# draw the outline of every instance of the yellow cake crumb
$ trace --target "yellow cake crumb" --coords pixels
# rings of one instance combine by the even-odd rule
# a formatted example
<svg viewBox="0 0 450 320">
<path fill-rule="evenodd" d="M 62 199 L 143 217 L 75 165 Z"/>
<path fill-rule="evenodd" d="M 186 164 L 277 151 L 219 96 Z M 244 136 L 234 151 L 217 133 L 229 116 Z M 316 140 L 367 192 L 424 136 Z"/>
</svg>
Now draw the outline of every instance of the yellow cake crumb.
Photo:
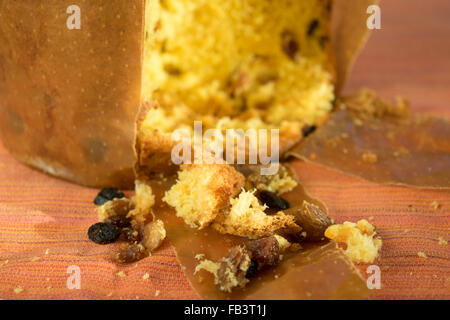
<svg viewBox="0 0 450 320">
<path fill-rule="evenodd" d="M 31 262 L 35 262 L 40 260 L 41 258 L 36 256 L 32 258 L 31 261 Z"/>
<path fill-rule="evenodd" d="M 273 175 L 262 175 L 258 172 L 252 174 L 248 176 L 246 181 L 245 188 L 249 191 L 254 189 L 270 191 L 275 193 L 279 195 L 290 191 L 294 189 L 299 183 L 290 176 L 288 170 L 284 166 L 280 165 L 277 173 Z"/>
<path fill-rule="evenodd" d="M 258 199 L 254 194 L 255 191 L 247 191 L 243 190 L 238 197 L 230 200 L 231 205 L 231 209 L 218 215 L 212 226 L 218 231 L 225 234 L 229 234 L 246 237 L 258 237 L 270 234 L 277 230 L 290 226 L 295 226 L 295 216 L 286 215 L 281 211 L 273 215 L 268 215 L 264 212 L 267 207 L 260 204 Z"/>
<path fill-rule="evenodd" d="M 21 286 L 17 286 L 19 287 L 14 288 L 13 291 L 15 294 L 19 294 L 23 292 L 24 290 L 25 289 Z"/>
<path fill-rule="evenodd" d="M 441 205 L 436 201 L 433 201 L 430 205 L 432 209 L 436 211 L 436 210 L 440 209 Z"/>
<path fill-rule="evenodd" d="M 160 294 L 160 290 L 156 290 L 155 293 L 155 297 L 158 297 Z"/>
<path fill-rule="evenodd" d="M 423 252 L 417 252 L 417 254 L 419 257 L 427 259 L 428 258 L 426 254 Z"/>
<path fill-rule="evenodd" d="M 217 263 L 210 260 L 205 259 L 201 261 L 200 261 L 198 265 L 195 268 L 194 274 L 197 274 L 200 270 L 204 270 L 210 273 L 212 273 L 217 279 L 217 274 L 220 267 L 220 263 Z"/>
<path fill-rule="evenodd" d="M 109 201 L 98 207 L 97 208 L 98 217 L 101 222 L 112 216 L 121 215 L 125 215 L 134 207 L 129 199 L 125 198 L 118 199 L 116 198 L 115 200 Z"/>
<path fill-rule="evenodd" d="M 279 246 L 280 252 L 285 252 L 286 250 L 290 248 L 291 244 L 288 240 L 281 236 L 275 234 L 274 236 L 278 242 Z"/>
<path fill-rule="evenodd" d="M 364 162 L 372 164 L 377 162 L 378 158 L 376 154 L 372 152 L 364 152 L 362 156 L 363 163 Z"/>
<path fill-rule="evenodd" d="M 443 237 L 439 237 L 438 240 L 439 241 L 438 244 L 441 245 L 446 245 L 448 244 L 448 240 L 447 242 Z"/>
<path fill-rule="evenodd" d="M 367 220 L 363 219 L 355 223 L 349 222 L 345 222 L 342 224 L 333 225 L 327 228 L 325 232 L 325 236 L 330 239 L 340 242 L 346 243 L 347 247 L 344 252 L 354 261 L 358 263 L 371 263 L 377 258 L 379 250 L 381 249 L 382 243 L 381 239 L 375 237 L 376 234 L 374 226 L 370 224 Z"/>
<path fill-rule="evenodd" d="M 125 278 L 126 277 L 126 273 L 123 271 L 119 271 L 117 274 L 117 276 L 121 278 Z"/>
<path fill-rule="evenodd" d="M 144 246 L 148 253 L 150 253 L 154 251 L 160 247 L 166 237 L 166 232 L 165 227 L 163 221 L 158 219 L 149 223 L 145 225 L 143 233 L 142 244 Z"/>
<path fill-rule="evenodd" d="M 142 280 L 146 280 L 149 279 L 150 276 L 149 273 L 145 273 L 142 278 L 144 279 Z"/>
<path fill-rule="evenodd" d="M 155 197 L 152 191 L 151 186 L 142 181 L 136 180 L 135 183 L 135 196 L 131 199 L 131 203 L 133 207 L 133 209 L 129 211 L 127 217 L 131 218 L 139 223 L 144 223 L 151 211 L 151 209 L 155 203 Z"/>
<path fill-rule="evenodd" d="M 228 165 L 214 164 L 209 165 L 182 165 L 182 170 L 178 172 L 178 178 L 177 182 L 164 196 L 163 201 L 175 208 L 177 216 L 183 218 L 186 224 L 193 228 L 203 228 L 209 225 L 216 217 L 219 212 L 229 206 L 229 199 L 237 195 L 244 184 L 245 178 L 232 167 Z"/>
</svg>

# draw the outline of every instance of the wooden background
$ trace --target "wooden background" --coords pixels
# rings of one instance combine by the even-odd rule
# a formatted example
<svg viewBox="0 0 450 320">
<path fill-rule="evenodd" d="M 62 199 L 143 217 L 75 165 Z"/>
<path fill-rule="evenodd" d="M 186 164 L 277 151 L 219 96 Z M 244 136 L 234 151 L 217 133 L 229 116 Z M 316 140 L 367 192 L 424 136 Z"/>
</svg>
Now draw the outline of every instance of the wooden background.
<svg viewBox="0 0 450 320">
<path fill-rule="evenodd" d="M 349 81 L 344 92 L 351 92 L 363 87 L 368 87 L 374 89 L 383 97 L 390 98 L 401 95 L 409 99 L 414 110 L 436 114 L 445 114 L 448 118 L 450 114 L 450 0 L 382 0 L 380 4 L 381 10 L 381 30 L 374 30 L 367 45 L 356 63 Z"/>
</svg>

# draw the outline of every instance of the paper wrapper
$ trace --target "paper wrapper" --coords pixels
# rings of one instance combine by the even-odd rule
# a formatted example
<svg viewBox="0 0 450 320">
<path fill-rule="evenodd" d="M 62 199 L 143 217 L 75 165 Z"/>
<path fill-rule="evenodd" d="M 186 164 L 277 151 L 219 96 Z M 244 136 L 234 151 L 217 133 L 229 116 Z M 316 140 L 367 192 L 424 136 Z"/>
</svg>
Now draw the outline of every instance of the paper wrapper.
<svg viewBox="0 0 450 320">
<path fill-rule="evenodd" d="M 0 135 L 4 144 L 17 159 L 51 174 L 80 184 L 99 187 L 106 186 L 130 187 L 134 179 L 133 167 L 135 159 L 135 119 L 141 105 L 141 77 L 144 34 L 144 0 L 127 1 L 117 0 L 78 1 L 82 14 L 82 30 L 69 30 L 66 26 L 67 15 L 66 10 L 74 1 L 60 0 L 39 1 L 27 0 L 23 1 L 3 0 L 0 4 L 0 103 Z M 367 38 L 368 31 L 365 23 L 367 6 L 375 1 L 357 0 L 336 0 L 334 4 L 332 41 L 336 46 L 334 54 L 337 61 L 337 89 L 342 86 L 353 60 Z"/>
<path fill-rule="evenodd" d="M 233 299 L 254 300 L 267 299 L 272 300 L 327 299 L 365 299 L 370 293 L 365 281 L 361 276 L 347 256 L 339 249 L 334 241 L 329 241 L 302 243 L 302 249 L 298 252 L 283 254 L 283 259 L 276 267 L 263 270 L 243 288 L 236 288 L 230 293 L 221 292 L 215 287 L 213 275 L 205 271 L 194 272 L 199 262 L 195 257 L 199 254 L 203 254 L 208 260 L 220 261 L 222 257 L 226 256 L 230 248 L 245 243 L 243 238 L 221 234 L 210 227 L 200 230 L 195 230 L 187 226 L 181 218 L 176 217 L 174 209 L 161 201 L 162 196 L 174 181 L 169 180 L 151 183 L 156 196 L 156 204 L 153 210 L 157 218 L 163 220 L 167 231 L 167 238 L 175 250 L 178 259 L 188 280 L 198 295 L 204 299 L 216 300 Z M 282 196 L 294 206 L 299 205 L 305 200 L 319 206 L 327 212 L 326 206 L 318 200 L 310 197 L 300 184 L 294 190 Z"/>
<path fill-rule="evenodd" d="M 405 119 L 396 119 L 369 117 L 360 117 L 346 110 L 341 110 L 334 113 L 329 120 L 312 135 L 290 151 L 289 155 L 309 161 L 378 183 L 402 185 L 423 188 L 450 189 L 450 121 L 442 118 L 438 118 L 417 114 L 413 114 Z"/>
</svg>

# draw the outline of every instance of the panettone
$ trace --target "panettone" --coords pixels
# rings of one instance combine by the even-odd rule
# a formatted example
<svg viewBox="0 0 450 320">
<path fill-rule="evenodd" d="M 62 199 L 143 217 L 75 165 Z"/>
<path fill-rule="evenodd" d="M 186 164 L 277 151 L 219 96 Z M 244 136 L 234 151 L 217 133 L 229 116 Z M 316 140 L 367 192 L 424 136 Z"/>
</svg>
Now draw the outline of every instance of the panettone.
<svg viewBox="0 0 450 320">
<path fill-rule="evenodd" d="M 52 174 L 82 184 L 93 186 L 113 185 L 118 187 L 133 186 L 137 135 L 140 164 L 155 172 L 168 164 L 171 146 L 169 133 L 180 127 L 191 128 L 194 120 L 202 121 L 204 128 L 280 128 L 280 145 L 282 153 L 300 139 L 302 125 L 316 123 L 331 110 L 337 87 L 342 85 L 352 60 L 366 38 L 365 11 L 371 0 L 300 1 L 214 0 L 134 0 L 130 1 L 116 0 L 80 1 L 52 0 L 43 2 L 3 0 L 0 5 L 0 134 L 4 144 L 17 159 Z M 80 28 L 69 28 L 67 23 L 74 13 L 67 9 L 75 5 L 79 8 Z M 139 116 L 142 121 L 141 129 L 136 133 L 136 120 Z"/>
</svg>

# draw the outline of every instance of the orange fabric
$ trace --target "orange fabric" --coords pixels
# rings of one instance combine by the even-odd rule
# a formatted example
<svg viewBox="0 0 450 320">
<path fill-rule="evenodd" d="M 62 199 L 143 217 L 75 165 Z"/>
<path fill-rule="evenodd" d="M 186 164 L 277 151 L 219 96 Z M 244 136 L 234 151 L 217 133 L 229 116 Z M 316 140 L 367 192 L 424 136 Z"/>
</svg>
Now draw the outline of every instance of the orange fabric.
<svg viewBox="0 0 450 320">
<path fill-rule="evenodd" d="M 53 178 L 25 166 L 15 160 L 0 143 L 0 298 L 7 299 L 194 299 L 198 298 L 187 282 L 170 246 L 166 243 L 152 256 L 130 266 L 119 266 L 109 261 L 108 256 L 115 245 L 97 245 L 87 239 L 87 228 L 97 220 L 92 201 L 98 190 L 86 188 Z M 312 195 L 321 199 L 328 205 L 332 217 L 338 222 L 346 220 L 354 221 L 365 218 L 373 222 L 384 241 L 381 257 L 375 264 L 380 265 L 382 289 L 373 291 L 371 299 L 414 298 L 450 298 L 450 246 L 439 244 L 439 237 L 450 241 L 450 193 L 446 191 L 423 191 L 401 187 L 380 186 L 313 165 L 295 161 L 295 166 L 301 180 Z M 81 271 L 81 289 L 67 289 L 67 280 L 70 276 L 66 269 L 71 266 L 78 266 Z M 437 211 L 430 206 L 435 201 L 441 205 Z M 121 270 L 127 275 L 122 278 L 116 274 Z M 428 258 L 419 257 L 417 252 L 424 252 Z M 14 289 L 20 287 L 24 290 L 15 294 Z M 365 272 L 365 266 L 360 266 L 361 272 Z M 148 279 L 142 279 L 147 272 Z"/>
</svg>

